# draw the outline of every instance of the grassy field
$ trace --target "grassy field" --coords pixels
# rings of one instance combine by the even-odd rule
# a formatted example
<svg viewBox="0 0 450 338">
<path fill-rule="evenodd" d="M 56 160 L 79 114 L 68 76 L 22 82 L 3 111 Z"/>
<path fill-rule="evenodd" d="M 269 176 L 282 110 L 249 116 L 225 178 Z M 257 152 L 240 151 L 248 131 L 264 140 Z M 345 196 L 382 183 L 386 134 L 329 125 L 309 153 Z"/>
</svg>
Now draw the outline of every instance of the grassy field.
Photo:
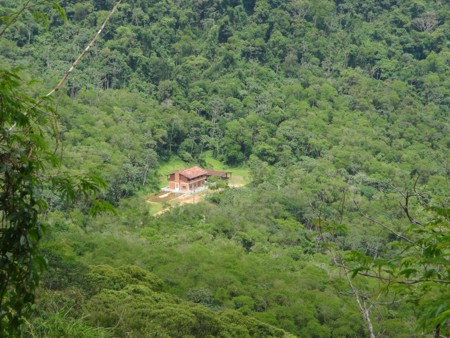
<svg viewBox="0 0 450 338">
<path fill-rule="evenodd" d="M 228 168 L 222 163 L 216 159 L 213 158 L 211 152 L 209 152 L 209 151 L 205 153 L 205 160 L 207 169 L 216 170 L 224 170 Z"/>
<path fill-rule="evenodd" d="M 228 171 L 232 173 L 231 178 L 229 182 L 230 185 L 236 185 L 241 186 L 250 183 L 249 169 L 244 167 L 229 167 L 217 160 L 213 158 L 211 152 L 205 152 L 205 160 L 206 164 L 205 169 L 216 170 Z M 169 161 L 161 163 L 158 170 L 160 177 L 159 185 L 161 189 L 162 188 L 167 186 L 167 175 L 171 173 L 176 170 L 181 170 L 198 164 L 193 163 L 189 164 L 175 157 Z"/>
<path fill-rule="evenodd" d="M 229 185 L 234 185 L 243 186 L 251 182 L 249 170 L 248 168 L 238 167 L 234 168 L 229 168 L 225 170 L 232 172 L 232 175 L 229 181 Z"/>
<path fill-rule="evenodd" d="M 159 180 L 159 187 L 161 188 L 166 187 L 168 183 L 167 180 L 167 176 L 171 173 L 176 170 L 181 170 L 189 166 L 183 161 L 177 158 L 173 158 L 172 160 L 168 162 L 161 162 L 158 171 L 160 177 Z"/>
<path fill-rule="evenodd" d="M 162 211 L 165 207 L 162 203 L 156 202 L 149 202 L 148 200 L 149 209 L 149 213 L 152 215 L 158 214 L 157 213 Z"/>
<path fill-rule="evenodd" d="M 193 199 L 192 195 L 183 195 L 168 193 L 161 191 L 155 194 L 145 196 L 150 209 L 149 212 L 153 215 L 157 215 L 171 208 L 187 203 L 195 203 L 200 201 L 208 194 L 214 191 L 207 190 L 197 194 Z M 250 178 L 249 169 L 244 167 L 229 167 L 212 157 L 211 153 L 206 153 L 205 163 L 206 163 L 205 169 L 226 171 L 231 173 L 231 177 L 228 185 L 236 187 L 243 186 L 251 182 Z M 161 163 L 158 171 L 159 175 L 159 187 L 162 188 L 168 186 L 167 175 L 176 170 L 181 170 L 199 164 L 193 163 L 186 163 L 175 157 L 167 162 Z"/>
</svg>

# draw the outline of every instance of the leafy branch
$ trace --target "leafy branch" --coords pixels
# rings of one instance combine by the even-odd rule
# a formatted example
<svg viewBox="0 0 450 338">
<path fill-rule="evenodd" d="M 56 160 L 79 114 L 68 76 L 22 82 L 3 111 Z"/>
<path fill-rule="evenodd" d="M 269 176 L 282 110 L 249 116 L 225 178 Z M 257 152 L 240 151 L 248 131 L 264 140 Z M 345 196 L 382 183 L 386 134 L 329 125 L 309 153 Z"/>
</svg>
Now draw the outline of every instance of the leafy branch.
<svg viewBox="0 0 450 338">
<path fill-rule="evenodd" d="M 430 297 L 435 300 L 422 308 L 422 319 L 425 314 L 432 312 L 439 313 L 439 321 L 421 320 L 423 328 L 431 328 L 440 333 L 450 319 L 450 304 L 441 302 L 442 298 L 448 296 L 448 287 L 450 280 L 450 209 L 431 207 L 426 209 L 432 217 L 430 221 L 413 222 L 405 232 L 409 234 L 408 241 L 403 241 L 391 243 L 393 247 L 398 247 L 402 250 L 389 259 L 374 259 L 357 251 L 350 251 L 346 253 L 343 261 L 337 265 L 351 273 L 353 278 L 358 275 L 376 279 L 384 283 L 386 287 L 397 285 L 402 292 L 410 292 L 412 298 L 416 298 L 420 293 L 425 297 Z M 412 195 L 407 193 L 406 198 L 409 199 Z M 411 289 L 414 285 L 418 287 Z M 409 203 L 405 203 L 406 208 Z M 408 217 L 409 221 L 413 218 Z"/>
<path fill-rule="evenodd" d="M 2 19 L 5 23 L 0 33 L 1 38 L 9 28 L 23 15 L 25 11 L 30 9 L 34 6 L 40 5 L 39 3 L 33 4 L 31 0 L 27 0 L 22 6 L 16 13 L 9 17 L 3 17 Z M 58 11 L 64 21 L 68 21 L 64 10 L 57 2 L 53 1 L 51 3 L 52 7 Z M 48 21 L 45 13 L 37 11 L 37 12 L 32 13 L 36 19 L 42 18 L 48 27 Z M 41 3 L 49 2 L 51 1 L 44 1 Z"/>
<path fill-rule="evenodd" d="M 9 70 L 0 70 L 0 277 L 0 336 L 13 336 L 20 335 L 21 325 L 34 300 L 34 291 L 38 285 L 40 275 L 46 266 L 46 261 L 37 250 L 39 242 L 43 235 L 44 227 L 39 217 L 47 208 L 47 204 L 41 195 L 42 188 L 48 184 L 68 201 L 74 201 L 79 195 L 88 197 L 106 187 L 102 180 L 92 176 L 80 177 L 61 176 L 48 178 L 41 173 L 60 165 L 59 160 L 48 151 L 45 128 L 54 126 L 48 117 L 55 117 L 56 113 L 50 105 L 43 105 L 53 93 L 59 90 L 78 63 L 94 43 L 121 1 L 118 0 L 98 31 L 83 52 L 80 54 L 55 88 L 45 96 L 37 100 L 25 95 L 18 69 Z M 18 12 L 8 19 L 0 32 L 0 37 L 32 5 L 31 0 L 27 0 Z M 101 201 L 94 201 L 89 212 L 91 215 L 104 211 L 110 211 L 110 205 Z M 53 7 L 64 13 L 59 5 L 52 3 Z"/>
</svg>

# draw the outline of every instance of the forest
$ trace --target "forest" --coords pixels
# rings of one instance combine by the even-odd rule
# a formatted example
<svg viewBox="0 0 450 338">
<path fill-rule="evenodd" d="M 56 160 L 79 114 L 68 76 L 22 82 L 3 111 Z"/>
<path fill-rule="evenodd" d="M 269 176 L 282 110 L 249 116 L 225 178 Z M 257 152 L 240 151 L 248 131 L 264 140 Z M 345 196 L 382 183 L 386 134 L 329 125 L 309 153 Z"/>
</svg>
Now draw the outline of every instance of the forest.
<svg viewBox="0 0 450 338">
<path fill-rule="evenodd" d="M 439 0 L 66 0 L 2 0 L 0 8 L 0 337 L 450 337 L 450 2 Z M 165 186 L 168 171 L 196 165 L 246 174 L 245 186 L 221 188 L 195 204 L 182 205 L 156 216 L 146 200 Z M 93 44 L 93 39 L 104 21 L 106 25 Z M 65 75 L 70 75 L 60 88 L 55 87 Z"/>
</svg>

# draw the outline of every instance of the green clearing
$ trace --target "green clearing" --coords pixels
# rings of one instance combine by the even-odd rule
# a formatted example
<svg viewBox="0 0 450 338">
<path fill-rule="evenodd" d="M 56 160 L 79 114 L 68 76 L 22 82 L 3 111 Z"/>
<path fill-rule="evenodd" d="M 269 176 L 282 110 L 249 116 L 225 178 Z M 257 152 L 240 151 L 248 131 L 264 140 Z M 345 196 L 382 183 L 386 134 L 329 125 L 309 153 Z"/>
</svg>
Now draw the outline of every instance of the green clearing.
<svg viewBox="0 0 450 338">
<path fill-rule="evenodd" d="M 250 175 L 250 170 L 247 168 L 242 167 L 239 167 L 235 168 L 226 169 L 232 172 L 232 175 L 229 181 L 230 186 L 231 185 L 245 185 L 251 182 Z"/>
<path fill-rule="evenodd" d="M 221 170 L 225 171 L 229 171 L 233 174 L 229 181 L 229 184 L 234 185 L 232 184 L 239 185 L 245 185 L 251 182 L 250 176 L 250 172 L 248 168 L 242 166 L 236 167 L 231 167 L 224 164 L 216 159 L 212 158 L 212 151 L 206 152 L 205 160 L 208 169 Z"/>
<path fill-rule="evenodd" d="M 159 212 L 163 210 L 164 208 L 164 207 L 163 203 L 153 202 L 148 202 L 149 208 L 149 213 L 152 215 L 154 215 Z"/>
<path fill-rule="evenodd" d="M 204 153 L 206 166 L 208 169 L 217 170 L 226 170 L 228 167 L 218 160 L 213 157 L 212 151 L 208 151 Z"/>
<path fill-rule="evenodd" d="M 224 164 L 218 160 L 212 157 L 212 151 L 205 152 L 205 160 L 206 166 L 204 166 L 206 169 L 228 171 L 232 173 L 232 175 L 229 181 L 229 184 L 234 185 L 245 185 L 251 182 L 250 173 L 249 169 L 243 166 L 235 167 L 231 167 Z M 188 167 L 198 165 L 194 163 L 187 163 L 175 156 L 170 159 L 172 160 L 166 162 L 162 162 L 157 172 L 159 177 L 159 187 L 162 188 L 167 186 L 167 175 L 176 170 L 181 170 Z"/>
<path fill-rule="evenodd" d="M 159 187 L 162 188 L 167 186 L 167 175 L 168 175 L 173 172 L 173 171 L 182 169 L 187 167 L 188 165 L 183 161 L 177 157 L 173 157 L 170 161 L 165 162 L 161 162 L 160 166 L 157 172 L 159 177 Z"/>
</svg>

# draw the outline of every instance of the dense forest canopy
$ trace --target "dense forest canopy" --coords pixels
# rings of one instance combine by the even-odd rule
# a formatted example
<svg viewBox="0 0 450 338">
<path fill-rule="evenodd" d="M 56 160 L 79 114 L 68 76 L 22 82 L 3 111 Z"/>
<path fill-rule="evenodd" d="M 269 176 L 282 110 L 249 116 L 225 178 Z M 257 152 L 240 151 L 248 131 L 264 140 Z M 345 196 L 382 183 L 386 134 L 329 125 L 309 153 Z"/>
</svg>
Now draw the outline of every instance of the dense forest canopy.
<svg viewBox="0 0 450 338">
<path fill-rule="evenodd" d="M 37 192 L 49 204 L 41 220 L 49 225 L 40 249 L 48 264 L 32 315 L 23 329 L 33 337 L 50 336 L 179 336 L 267 337 L 272 336 L 331 337 L 449 335 L 449 292 L 450 124 L 450 5 L 447 1 L 396 0 L 368 1 L 346 0 L 228 0 L 144 1 L 123 1 L 98 39 L 54 98 L 57 136 L 47 142 L 62 151 L 62 170 L 76 176 L 101 177 L 107 184 L 98 197 L 114 205 L 119 213 L 90 216 L 90 202 L 85 197 L 70 203 L 46 185 Z M 0 37 L 0 69 L 17 69 L 24 82 L 36 78 L 39 84 L 25 88 L 29 96 L 46 94 L 56 85 L 80 52 L 86 47 L 113 6 L 114 0 L 58 1 L 68 19 L 47 1 L 4 1 L 0 4 L 1 30 L 16 13 L 22 14 Z M 208 165 L 214 158 L 230 168 L 247 168 L 252 182 L 242 188 L 224 189 L 198 204 L 176 208 L 156 218 L 150 214 L 144 195 L 157 191 L 166 173 L 159 169 L 177 158 L 187 165 Z"/>
</svg>

